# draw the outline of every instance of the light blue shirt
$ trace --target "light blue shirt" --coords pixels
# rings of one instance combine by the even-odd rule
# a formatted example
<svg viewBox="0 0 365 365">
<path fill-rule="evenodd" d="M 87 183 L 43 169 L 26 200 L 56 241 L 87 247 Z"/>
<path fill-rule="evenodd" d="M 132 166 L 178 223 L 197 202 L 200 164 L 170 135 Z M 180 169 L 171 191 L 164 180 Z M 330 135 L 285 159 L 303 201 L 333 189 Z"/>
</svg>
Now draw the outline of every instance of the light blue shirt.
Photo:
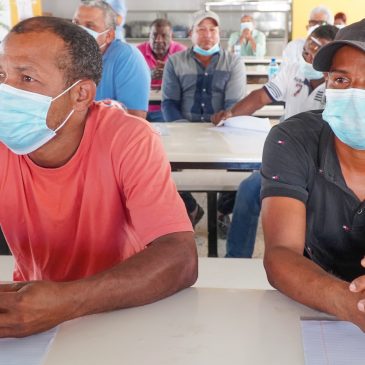
<svg viewBox="0 0 365 365">
<path fill-rule="evenodd" d="M 243 56 L 250 56 L 263 57 L 266 53 L 266 38 L 265 34 L 255 29 L 252 32 L 252 36 L 256 43 L 256 51 L 253 50 L 250 43 L 249 42 L 245 42 L 241 45 L 240 50 L 240 55 Z M 241 32 L 235 32 L 233 33 L 232 33 L 228 41 L 228 43 L 229 47 L 233 47 L 234 45 L 239 44 L 239 40 L 241 35 Z"/>
<path fill-rule="evenodd" d="M 143 56 L 137 48 L 119 40 L 114 40 L 103 55 L 103 67 L 102 78 L 97 88 L 96 96 L 96 100 L 111 99 L 121 102 L 127 109 L 147 111 L 148 107 L 150 84 L 150 71 Z"/>
</svg>

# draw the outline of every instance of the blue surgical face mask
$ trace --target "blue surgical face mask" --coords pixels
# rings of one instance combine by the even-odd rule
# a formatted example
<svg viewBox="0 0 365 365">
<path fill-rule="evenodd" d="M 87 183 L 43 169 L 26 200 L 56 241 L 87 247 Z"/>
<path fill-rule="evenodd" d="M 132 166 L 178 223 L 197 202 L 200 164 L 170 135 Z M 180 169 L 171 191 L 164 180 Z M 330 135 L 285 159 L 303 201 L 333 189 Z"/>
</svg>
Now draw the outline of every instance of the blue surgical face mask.
<svg viewBox="0 0 365 365">
<path fill-rule="evenodd" d="M 365 150 L 365 90 L 361 89 L 349 88 L 351 89 L 326 89 L 326 106 L 322 115 L 324 120 L 328 122 L 335 135 L 345 144 L 355 149 L 361 150 Z"/>
<path fill-rule="evenodd" d="M 322 72 L 318 71 L 313 68 L 313 65 L 305 61 L 303 57 L 300 57 L 300 63 L 299 61 L 300 70 L 303 74 L 306 79 L 309 80 L 318 80 L 324 77 Z"/>
<path fill-rule="evenodd" d="M 4 143 L 7 147 L 15 153 L 21 155 L 31 153 L 45 144 L 56 136 L 56 132 L 65 125 L 74 112 L 74 109 L 68 114 L 66 118 L 56 130 L 48 128 L 46 120 L 49 109 L 52 102 L 64 94 L 77 84 L 79 80 L 64 91 L 55 98 L 15 88 L 4 83 L 0 85 L 0 142 Z"/>
<path fill-rule="evenodd" d="M 240 28 L 241 32 L 246 29 L 250 30 L 251 32 L 253 29 L 253 23 L 251 22 L 241 22 L 240 24 Z"/>
<path fill-rule="evenodd" d="M 219 42 L 211 48 L 207 50 L 205 50 L 201 48 L 197 45 L 194 46 L 193 49 L 194 52 L 199 54 L 203 56 L 210 56 L 214 54 L 219 52 L 220 50 Z"/>
<path fill-rule="evenodd" d="M 108 32 L 110 30 L 108 29 L 104 30 L 106 31 L 101 32 L 97 32 L 91 29 L 81 25 L 78 25 L 87 32 L 97 41 L 98 37 Z M 107 44 L 105 43 L 98 47 L 102 48 Z"/>
</svg>

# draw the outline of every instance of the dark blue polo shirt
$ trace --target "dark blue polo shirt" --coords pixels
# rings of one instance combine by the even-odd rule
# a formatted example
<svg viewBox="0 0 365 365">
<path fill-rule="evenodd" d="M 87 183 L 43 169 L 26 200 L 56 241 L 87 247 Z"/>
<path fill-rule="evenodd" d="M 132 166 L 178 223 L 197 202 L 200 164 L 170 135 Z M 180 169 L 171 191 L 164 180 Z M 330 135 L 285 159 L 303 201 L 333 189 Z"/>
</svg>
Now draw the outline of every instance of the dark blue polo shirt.
<svg viewBox="0 0 365 365">
<path fill-rule="evenodd" d="M 264 149 L 261 174 L 263 178 L 262 182 L 261 199 L 272 196 L 290 197 L 301 201 L 306 204 L 307 218 L 307 225 L 305 243 L 305 255 L 310 258 L 325 270 L 342 279 L 350 281 L 359 276 L 365 274 L 365 270 L 360 264 L 361 259 L 365 256 L 365 202 L 361 202 L 345 182 L 334 146 L 334 135 L 330 127 L 322 118 L 322 111 L 312 111 L 299 114 L 290 118 L 272 129 L 266 141 Z"/>
</svg>

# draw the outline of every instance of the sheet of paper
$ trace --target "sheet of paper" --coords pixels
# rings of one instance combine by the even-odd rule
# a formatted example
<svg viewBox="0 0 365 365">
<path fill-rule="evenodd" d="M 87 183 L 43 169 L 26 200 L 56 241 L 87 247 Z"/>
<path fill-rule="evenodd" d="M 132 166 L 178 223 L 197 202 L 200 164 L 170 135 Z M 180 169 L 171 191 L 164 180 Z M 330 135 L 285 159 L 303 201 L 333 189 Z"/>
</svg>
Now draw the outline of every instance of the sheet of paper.
<svg viewBox="0 0 365 365">
<path fill-rule="evenodd" d="M 302 320 L 301 323 L 305 361 L 305 365 L 361 365 L 365 364 L 365 335 L 358 327 L 351 323 L 343 321 L 313 320 Z"/>
<path fill-rule="evenodd" d="M 0 339 L 0 365 L 42 365 L 59 327 L 55 328 L 42 333 L 18 339 L 12 338 L 8 338 Z"/>
<path fill-rule="evenodd" d="M 168 129 L 165 123 L 151 123 L 152 128 L 156 131 L 162 136 L 166 136 L 170 134 Z"/>
<path fill-rule="evenodd" d="M 236 128 L 255 131 L 261 131 L 267 133 L 269 132 L 271 128 L 271 124 L 269 118 L 262 118 L 250 116 L 239 116 L 235 117 L 229 118 L 224 121 L 224 127 L 231 128 Z M 222 127 L 217 127 L 218 129 Z"/>
</svg>

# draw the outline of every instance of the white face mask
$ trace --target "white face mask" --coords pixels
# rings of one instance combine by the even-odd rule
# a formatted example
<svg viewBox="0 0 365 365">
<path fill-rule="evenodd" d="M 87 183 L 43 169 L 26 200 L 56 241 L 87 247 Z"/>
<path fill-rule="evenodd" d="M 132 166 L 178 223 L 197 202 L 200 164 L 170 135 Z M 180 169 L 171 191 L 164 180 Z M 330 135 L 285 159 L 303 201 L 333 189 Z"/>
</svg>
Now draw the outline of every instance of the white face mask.
<svg viewBox="0 0 365 365">
<path fill-rule="evenodd" d="M 253 29 L 253 23 L 251 22 L 241 22 L 240 26 L 241 32 L 246 29 L 250 30 L 251 32 Z"/>
<path fill-rule="evenodd" d="M 341 29 L 347 26 L 345 25 L 347 24 L 336 24 L 335 26 L 339 29 Z"/>
<path fill-rule="evenodd" d="M 79 26 L 91 35 L 97 42 L 98 37 L 108 32 L 110 30 L 108 29 L 104 30 L 106 31 L 101 32 L 97 32 L 91 29 L 81 25 L 79 25 Z M 106 46 L 106 43 L 103 43 L 103 44 L 98 47 L 101 48 L 102 48 Z"/>
</svg>

